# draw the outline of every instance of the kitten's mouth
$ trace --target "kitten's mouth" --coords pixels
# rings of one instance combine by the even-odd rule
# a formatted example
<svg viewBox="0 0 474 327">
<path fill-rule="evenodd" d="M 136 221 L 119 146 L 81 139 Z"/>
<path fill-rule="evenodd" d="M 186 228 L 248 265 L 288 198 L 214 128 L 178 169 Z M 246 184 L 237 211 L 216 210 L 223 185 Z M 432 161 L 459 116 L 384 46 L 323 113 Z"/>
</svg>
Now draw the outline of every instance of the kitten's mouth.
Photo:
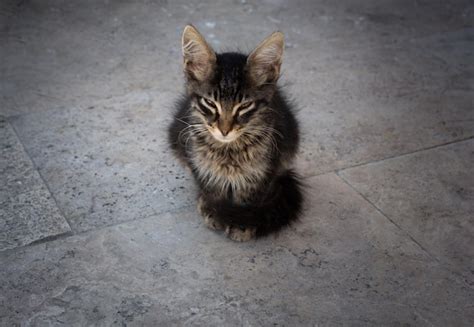
<svg viewBox="0 0 474 327">
<path fill-rule="evenodd" d="M 221 133 L 218 131 L 213 131 L 211 130 L 210 132 L 213 137 L 218 141 L 224 143 L 230 143 L 234 141 L 238 138 L 239 134 L 234 131 L 231 132 L 225 136 Z"/>
</svg>

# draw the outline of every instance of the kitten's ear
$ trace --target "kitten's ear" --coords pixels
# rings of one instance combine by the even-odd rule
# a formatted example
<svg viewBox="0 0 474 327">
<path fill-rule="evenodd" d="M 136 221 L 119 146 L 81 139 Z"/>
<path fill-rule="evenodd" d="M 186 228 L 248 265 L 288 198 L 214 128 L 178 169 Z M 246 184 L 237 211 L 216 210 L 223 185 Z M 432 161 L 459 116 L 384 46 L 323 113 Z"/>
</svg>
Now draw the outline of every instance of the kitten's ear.
<svg viewBox="0 0 474 327">
<path fill-rule="evenodd" d="M 249 76 L 255 86 L 259 86 L 270 83 L 271 84 L 275 83 L 279 78 L 284 46 L 284 35 L 280 32 L 275 32 L 268 37 L 248 56 L 247 63 Z"/>
<path fill-rule="evenodd" d="M 213 50 L 207 43 L 203 36 L 198 32 L 196 28 L 191 25 L 187 25 L 183 31 L 182 40 L 182 48 L 184 63 L 184 70 L 188 77 L 199 81 L 203 81 L 210 77 L 216 62 L 216 56 Z"/>
</svg>

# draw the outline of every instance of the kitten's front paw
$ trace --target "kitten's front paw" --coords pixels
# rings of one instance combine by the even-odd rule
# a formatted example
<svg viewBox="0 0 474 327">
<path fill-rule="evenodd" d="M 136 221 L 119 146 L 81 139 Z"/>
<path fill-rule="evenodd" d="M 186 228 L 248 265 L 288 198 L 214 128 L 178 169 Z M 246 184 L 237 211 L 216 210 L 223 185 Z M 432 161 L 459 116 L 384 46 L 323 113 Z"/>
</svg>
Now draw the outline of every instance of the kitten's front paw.
<svg viewBox="0 0 474 327">
<path fill-rule="evenodd" d="M 207 216 L 204 216 L 204 222 L 209 229 L 216 230 L 222 230 L 224 229 L 224 225 L 217 221 L 209 215 L 205 215 Z"/>
<path fill-rule="evenodd" d="M 204 219 L 204 222 L 206 226 L 210 229 L 215 230 L 223 230 L 225 226 L 213 218 L 211 213 L 208 212 L 205 208 L 204 202 L 203 201 L 201 197 L 199 197 L 197 205 L 197 209 Z"/>
<path fill-rule="evenodd" d="M 231 239 L 238 242 L 246 242 L 256 238 L 256 228 L 246 228 L 242 229 L 238 227 L 234 226 L 227 226 L 225 230 L 225 234 Z"/>
</svg>

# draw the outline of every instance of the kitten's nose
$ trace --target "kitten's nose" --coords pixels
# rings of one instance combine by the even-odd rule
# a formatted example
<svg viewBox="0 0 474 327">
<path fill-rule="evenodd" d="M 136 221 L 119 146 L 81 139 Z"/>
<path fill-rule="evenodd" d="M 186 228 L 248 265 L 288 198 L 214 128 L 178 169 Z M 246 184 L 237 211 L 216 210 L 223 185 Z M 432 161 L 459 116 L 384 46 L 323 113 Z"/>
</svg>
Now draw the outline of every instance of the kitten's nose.
<svg viewBox="0 0 474 327">
<path fill-rule="evenodd" d="M 223 136 L 227 136 L 232 129 L 232 122 L 227 120 L 219 120 L 218 123 L 218 127 L 221 132 Z"/>
</svg>

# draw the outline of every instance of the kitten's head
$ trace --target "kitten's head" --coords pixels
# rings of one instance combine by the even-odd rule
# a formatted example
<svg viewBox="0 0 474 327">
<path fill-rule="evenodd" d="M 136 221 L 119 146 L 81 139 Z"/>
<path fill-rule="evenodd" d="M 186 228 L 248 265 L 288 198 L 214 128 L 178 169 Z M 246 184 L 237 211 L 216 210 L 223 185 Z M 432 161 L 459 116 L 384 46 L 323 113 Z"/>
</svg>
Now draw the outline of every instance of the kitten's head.
<svg viewBox="0 0 474 327">
<path fill-rule="evenodd" d="M 216 54 L 203 37 L 193 26 L 189 25 L 184 28 L 182 39 L 182 48 L 184 60 L 184 69 L 188 93 L 191 99 L 194 114 L 200 118 L 207 131 L 217 140 L 224 143 L 228 143 L 233 141 L 250 129 L 255 133 L 257 127 L 268 123 L 268 114 L 271 109 L 267 107 L 276 89 L 276 83 L 279 77 L 284 44 L 284 38 L 282 32 L 275 32 L 268 37 L 248 56 L 237 53 L 230 53 Z"/>
</svg>

